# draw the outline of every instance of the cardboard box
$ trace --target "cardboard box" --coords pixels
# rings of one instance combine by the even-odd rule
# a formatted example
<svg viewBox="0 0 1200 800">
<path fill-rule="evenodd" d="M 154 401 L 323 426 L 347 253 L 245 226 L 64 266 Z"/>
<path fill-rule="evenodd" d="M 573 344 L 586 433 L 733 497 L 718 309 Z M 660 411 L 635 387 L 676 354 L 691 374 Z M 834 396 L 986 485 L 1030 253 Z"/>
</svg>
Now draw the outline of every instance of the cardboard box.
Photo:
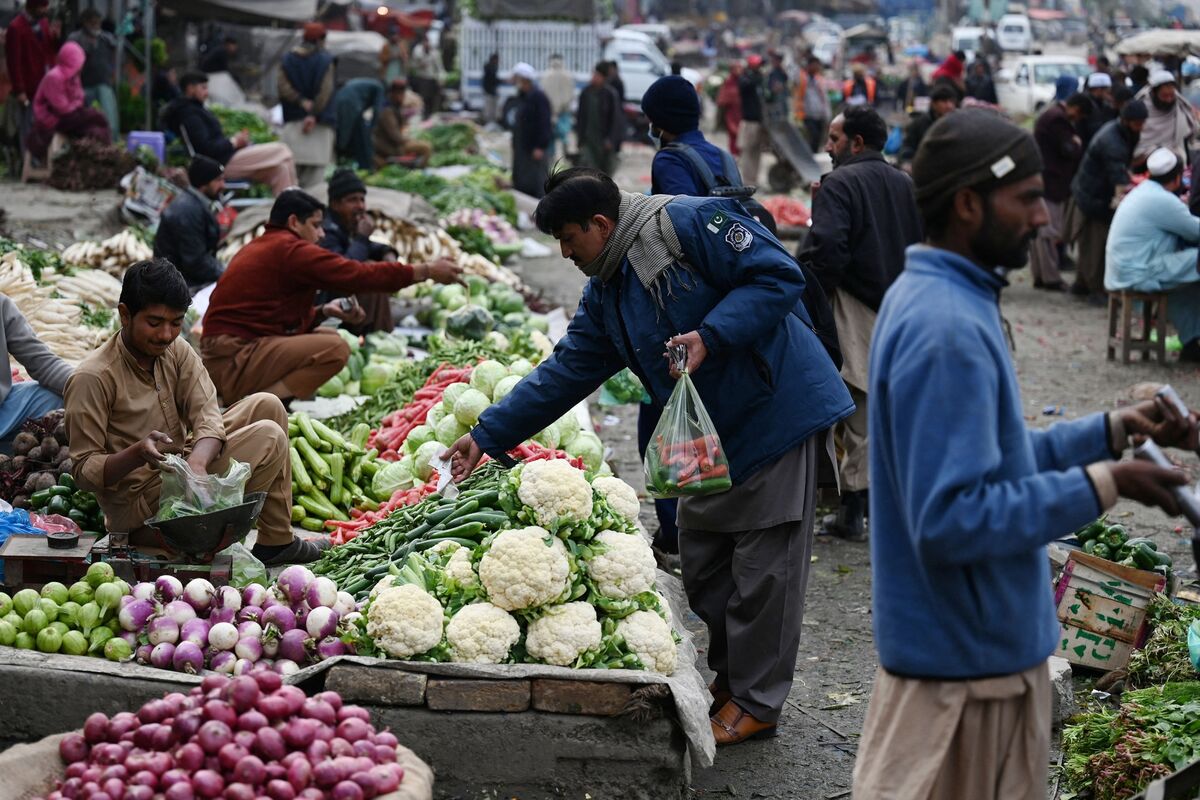
<svg viewBox="0 0 1200 800">
<path fill-rule="evenodd" d="M 1105 671 L 1124 668 L 1133 650 L 1142 646 L 1147 636 L 1146 608 L 1154 595 L 1165 591 L 1166 577 L 1158 573 L 1130 568 L 1078 551 L 1072 551 L 1056 586 L 1055 599 L 1061 634 L 1056 654 L 1074 665 Z"/>
</svg>

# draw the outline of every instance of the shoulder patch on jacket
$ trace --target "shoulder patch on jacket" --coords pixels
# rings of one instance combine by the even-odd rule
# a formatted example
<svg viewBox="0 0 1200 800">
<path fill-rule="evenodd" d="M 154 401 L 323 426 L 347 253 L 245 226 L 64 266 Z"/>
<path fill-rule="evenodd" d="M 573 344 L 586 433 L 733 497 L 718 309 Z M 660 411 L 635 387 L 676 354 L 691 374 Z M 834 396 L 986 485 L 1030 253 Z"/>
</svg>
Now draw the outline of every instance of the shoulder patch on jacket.
<svg viewBox="0 0 1200 800">
<path fill-rule="evenodd" d="M 707 222 L 706 226 L 709 231 L 715 234 L 719 233 L 722 228 L 728 221 L 727 215 L 722 212 L 717 212 Z"/>
<path fill-rule="evenodd" d="M 736 252 L 742 252 L 749 248 L 753 241 L 753 234 L 744 226 L 740 222 L 734 224 L 729 230 L 726 235 L 725 240 Z"/>
</svg>

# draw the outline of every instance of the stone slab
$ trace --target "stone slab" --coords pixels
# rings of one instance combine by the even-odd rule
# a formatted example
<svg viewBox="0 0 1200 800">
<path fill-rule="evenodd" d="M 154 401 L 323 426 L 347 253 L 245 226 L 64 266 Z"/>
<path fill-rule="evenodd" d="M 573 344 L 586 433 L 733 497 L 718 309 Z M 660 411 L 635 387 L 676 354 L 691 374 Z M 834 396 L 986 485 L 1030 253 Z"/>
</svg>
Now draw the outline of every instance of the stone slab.
<svg viewBox="0 0 1200 800">
<path fill-rule="evenodd" d="M 427 675 L 391 669 L 380 669 L 355 665 L 338 665 L 331 667 L 325 678 L 325 689 L 340 693 L 345 701 L 365 705 L 396 706 L 419 706 L 425 703 Z"/>
<path fill-rule="evenodd" d="M 524 712 L 530 707 L 531 693 L 531 682 L 527 680 L 487 680 L 430 678 L 427 684 L 425 696 L 428 708 L 437 711 Z"/>
<path fill-rule="evenodd" d="M 532 683 L 531 705 L 536 710 L 556 713 L 604 716 L 615 716 L 624 709 L 633 691 L 631 685 L 586 681 L 576 681 L 545 679 L 535 679 Z"/>
<path fill-rule="evenodd" d="M 1049 671 L 1051 683 L 1051 697 L 1052 727 L 1057 730 L 1064 720 L 1076 712 L 1071 664 L 1065 659 L 1055 656 L 1049 658 L 1047 667 Z"/>
</svg>

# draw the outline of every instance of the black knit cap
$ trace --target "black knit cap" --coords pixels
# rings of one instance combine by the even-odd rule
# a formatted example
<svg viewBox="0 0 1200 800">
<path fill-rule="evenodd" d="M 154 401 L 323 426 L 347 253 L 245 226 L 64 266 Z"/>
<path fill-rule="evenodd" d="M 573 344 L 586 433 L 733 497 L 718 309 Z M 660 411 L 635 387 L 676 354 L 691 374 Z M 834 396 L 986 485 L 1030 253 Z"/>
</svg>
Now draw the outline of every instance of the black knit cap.
<svg viewBox="0 0 1200 800">
<path fill-rule="evenodd" d="M 360 177 L 351 169 L 344 168 L 336 170 L 328 184 L 328 199 L 332 202 L 351 194 L 358 192 L 366 193 L 366 186 Z"/>
<path fill-rule="evenodd" d="M 918 204 L 927 217 L 937 212 L 961 188 L 975 188 L 984 192 L 1025 179 L 1042 171 L 1042 160 L 1034 139 L 1028 132 L 1012 123 L 996 112 L 981 107 L 955 111 L 939 119 L 930 129 L 922 141 L 913 163 L 913 176 Z"/>
<path fill-rule="evenodd" d="M 698 128 L 701 112 L 699 97 L 694 86 L 681 76 L 673 75 L 659 78 L 646 91 L 642 100 L 642 110 L 652 123 L 663 130 L 675 134 L 681 134 Z"/>
<path fill-rule="evenodd" d="M 198 188 L 211 182 L 223 174 L 224 168 L 218 161 L 203 155 L 196 155 L 188 167 L 188 176 L 189 182 L 192 187 Z"/>
</svg>

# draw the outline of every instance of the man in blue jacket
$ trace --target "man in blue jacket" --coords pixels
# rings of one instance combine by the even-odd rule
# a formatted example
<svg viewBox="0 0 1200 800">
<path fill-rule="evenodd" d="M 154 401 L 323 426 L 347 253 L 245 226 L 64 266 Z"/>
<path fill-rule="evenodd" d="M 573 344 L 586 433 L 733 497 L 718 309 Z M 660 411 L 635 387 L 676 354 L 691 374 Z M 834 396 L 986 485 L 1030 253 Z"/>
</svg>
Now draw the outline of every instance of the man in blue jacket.
<svg viewBox="0 0 1200 800">
<path fill-rule="evenodd" d="M 1169 487 L 1185 483 L 1185 474 L 1140 461 L 1116 463 L 1130 434 L 1148 434 L 1162 445 L 1194 440 L 1195 426 L 1159 401 L 1029 431 L 999 311 L 999 293 L 1006 284 L 996 270 L 1023 267 L 1037 228 L 1047 222 L 1040 157 L 1033 137 L 989 110 L 967 109 L 947 116 L 932 127 L 914 161 L 916 193 L 929 244 L 909 247 L 906 266 L 883 300 L 871 346 L 869 423 L 874 627 L 880 662 L 858 753 L 854 797 L 914 800 L 1030 800 L 1045 797 L 1050 731 L 1050 687 L 1046 659 L 1058 648 L 1059 627 L 1049 586 L 1045 545 L 1096 518 L 1122 496 L 1179 513 Z"/>
<path fill-rule="evenodd" d="M 557 419 L 627 365 L 658 404 L 665 403 L 675 385 L 664 358 L 664 344 L 686 347 L 688 370 L 713 421 L 728 460 L 733 488 L 722 494 L 680 499 L 678 517 L 683 580 L 690 604 L 710 629 L 709 665 L 716 673 L 712 726 L 718 745 L 774 735 L 795 669 L 812 539 L 817 459 L 831 426 L 854 411 L 853 403 L 800 302 L 805 282 L 798 264 L 775 238 L 734 200 L 641 195 L 621 192 L 609 177 L 594 169 L 576 168 L 554 174 L 534 215 L 538 228 L 558 238 L 562 253 L 590 278 L 569 329 L 552 354 L 499 403 L 485 411 L 473 431 L 453 445 L 455 479 L 467 476 L 485 452 L 508 464 L 506 451 Z"/>
</svg>

